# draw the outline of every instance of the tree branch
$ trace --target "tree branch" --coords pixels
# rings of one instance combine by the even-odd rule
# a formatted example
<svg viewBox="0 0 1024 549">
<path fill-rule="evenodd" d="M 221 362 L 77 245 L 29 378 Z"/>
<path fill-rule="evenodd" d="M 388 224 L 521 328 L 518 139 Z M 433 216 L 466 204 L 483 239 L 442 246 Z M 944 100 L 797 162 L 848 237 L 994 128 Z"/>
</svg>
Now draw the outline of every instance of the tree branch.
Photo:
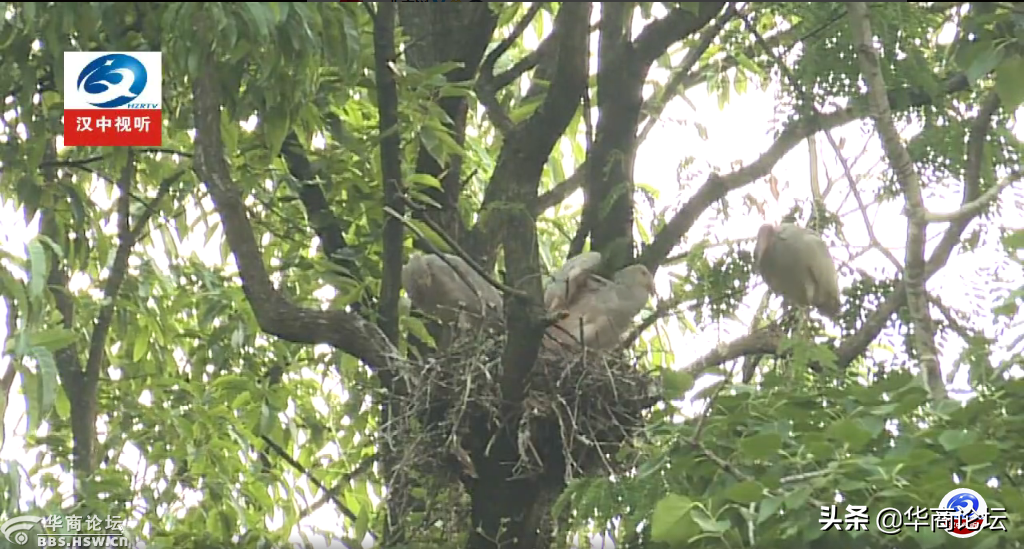
<svg viewBox="0 0 1024 549">
<path fill-rule="evenodd" d="M 919 178 L 909 154 L 903 144 L 893 121 L 891 108 L 885 93 L 885 84 L 880 68 L 878 57 L 873 45 L 873 37 L 867 4 L 863 2 L 848 2 L 848 12 L 854 45 L 858 53 L 859 64 L 866 84 L 870 115 L 873 119 L 887 157 L 906 198 L 908 222 L 904 277 L 909 312 L 913 325 L 913 342 L 934 398 L 946 398 L 947 394 L 942 378 L 926 290 L 925 265 L 925 245 L 927 225 L 926 214 Z"/>
<path fill-rule="evenodd" d="M 517 22 L 508 36 L 499 43 L 484 59 L 481 65 L 475 88 L 478 99 L 485 109 L 492 122 L 502 135 L 507 135 L 512 129 L 514 124 L 498 103 L 495 93 L 499 87 L 494 84 L 494 69 L 496 63 L 520 37 L 543 7 L 544 2 L 533 2 L 522 19 Z"/>
<path fill-rule="evenodd" d="M 996 199 L 1001 191 L 1020 180 L 1024 175 L 1024 170 L 1015 170 L 1008 175 L 978 198 L 962 206 L 958 209 L 952 212 L 946 213 L 938 213 L 926 212 L 925 217 L 926 221 L 930 223 L 939 222 L 950 222 L 958 220 L 962 218 L 972 218 L 980 214 L 985 207 Z"/>
<path fill-rule="evenodd" d="M 730 3 L 722 14 L 716 18 L 714 24 L 704 29 L 693 46 L 689 48 L 686 54 L 665 85 L 660 91 L 645 102 L 641 110 L 645 115 L 646 121 L 638 136 L 638 141 L 642 142 L 657 123 L 663 111 L 670 101 L 675 98 L 686 80 L 690 70 L 704 54 L 721 32 L 725 25 L 737 15 L 735 5 Z"/>
<path fill-rule="evenodd" d="M 535 221 L 533 213 L 537 210 L 539 178 L 553 148 L 576 112 L 587 83 L 587 45 L 586 38 L 589 27 L 580 32 L 573 18 L 588 18 L 590 3 L 584 3 L 582 8 L 575 4 L 564 4 L 556 17 L 551 39 L 557 45 L 554 75 L 542 104 L 528 120 L 516 127 L 506 139 L 490 181 L 485 191 L 480 211 L 480 219 L 472 230 L 470 250 L 485 268 L 493 268 L 497 245 L 504 231 L 498 230 L 506 222 L 512 208 L 523 206 L 530 225 L 516 225 L 518 233 L 526 232 L 535 236 Z M 511 259 L 506 257 L 506 265 Z"/>
<path fill-rule="evenodd" d="M 300 308 L 286 298 L 272 285 L 242 199 L 242 192 L 232 180 L 220 131 L 220 116 L 221 102 L 214 56 L 207 50 L 192 81 L 196 132 L 194 169 L 206 187 L 222 222 L 223 232 L 237 264 L 243 290 L 262 331 L 286 340 L 301 343 L 327 343 L 362 360 L 375 370 L 390 369 L 398 352 L 379 328 L 355 314 L 341 310 L 324 311 Z"/>
<path fill-rule="evenodd" d="M 286 137 L 281 148 L 281 154 L 290 173 L 298 182 L 297 194 L 305 210 L 310 227 L 317 236 L 327 258 L 344 270 L 349 278 L 358 279 L 361 275 L 359 266 L 345 238 L 346 225 L 341 222 L 331 209 L 314 169 L 296 134 L 293 130 Z"/>
<path fill-rule="evenodd" d="M 835 352 L 839 369 L 845 368 L 864 352 L 884 328 L 894 313 L 906 303 L 905 283 L 901 280 L 876 310 L 870 313 L 856 332 L 844 339 Z M 985 147 L 993 116 L 1000 104 L 997 93 L 991 92 L 982 103 L 977 116 L 971 126 L 966 150 L 965 189 L 961 204 L 968 204 L 980 198 L 981 172 L 984 165 Z M 763 353 L 779 355 L 776 350 L 782 337 L 769 341 L 759 341 L 756 346 L 749 342 L 750 336 L 745 336 L 724 345 L 687 367 L 699 372 L 744 355 Z M 974 218 L 958 218 L 950 223 L 925 266 L 925 278 L 928 279 L 944 267 L 956 245 L 960 243 L 961 235 Z"/>
<path fill-rule="evenodd" d="M 730 192 L 768 175 L 776 163 L 782 159 L 790 150 L 809 136 L 824 128 L 834 128 L 856 119 L 853 109 L 844 109 L 839 111 L 819 116 L 813 116 L 796 121 L 783 130 L 775 142 L 756 160 L 750 164 L 724 176 L 714 173 L 709 176 L 706 181 L 655 237 L 649 246 L 643 252 L 640 262 L 653 272 L 657 270 L 681 239 L 710 205 L 723 198 Z"/>
<path fill-rule="evenodd" d="M 397 343 L 399 336 L 399 302 L 401 290 L 401 273 L 403 262 L 404 226 L 401 219 L 405 210 L 401 180 L 402 174 L 400 134 L 398 130 L 398 91 L 391 65 L 396 59 L 394 35 L 397 7 L 390 3 L 382 3 L 378 8 L 373 31 L 376 88 L 379 120 L 381 174 L 383 178 L 383 207 L 396 213 L 398 217 L 385 216 L 383 227 L 382 275 L 380 297 L 378 305 L 379 325 L 386 338 Z"/>
<path fill-rule="evenodd" d="M 727 175 L 711 174 L 706 181 L 655 237 L 642 254 L 640 262 L 654 272 L 662 265 L 673 249 L 708 207 L 732 191 L 743 187 L 768 174 L 777 162 L 799 143 L 816 132 L 835 128 L 863 117 L 867 114 L 861 98 L 851 101 L 849 107 L 826 114 L 798 119 L 785 128 L 773 144 L 754 162 Z M 923 91 L 911 89 L 901 89 L 890 93 L 895 110 L 903 110 L 932 104 L 941 96 L 929 95 Z M 961 73 L 947 78 L 943 87 L 945 94 L 957 93 L 968 88 L 967 80 Z"/>
<path fill-rule="evenodd" d="M 495 233 L 502 237 L 507 278 L 510 285 L 524 291 L 530 298 L 511 297 L 506 299 L 508 341 L 503 354 L 504 371 L 501 382 L 503 395 L 511 402 L 518 402 L 523 396 L 525 378 L 535 362 L 544 326 L 536 309 L 541 303 L 540 262 L 535 218 L 531 212 L 535 210 L 540 176 L 552 150 L 574 115 L 587 84 L 587 42 L 591 3 L 566 3 L 561 6 L 554 23 L 553 35 L 557 35 L 558 51 L 554 75 L 547 94 L 538 110 L 509 136 L 501 152 L 481 208 L 482 220 L 474 229 L 483 239 L 494 238 Z"/>
<path fill-rule="evenodd" d="M 685 9 L 678 8 L 672 11 L 666 16 L 645 26 L 633 44 L 634 61 L 643 66 L 648 66 L 665 53 L 672 44 L 685 38 L 703 27 L 723 9 L 727 2 L 700 2 L 696 15 Z"/>
<path fill-rule="evenodd" d="M 585 180 L 588 167 L 586 159 L 576 169 L 574 173 L 563 181 L 558 183 L 548 191 L 538 197 L 535 207 L 532 212 L 534 216 L 538 216 L 546 210 L 559 204 L 582 186 Z"/>
</svg>

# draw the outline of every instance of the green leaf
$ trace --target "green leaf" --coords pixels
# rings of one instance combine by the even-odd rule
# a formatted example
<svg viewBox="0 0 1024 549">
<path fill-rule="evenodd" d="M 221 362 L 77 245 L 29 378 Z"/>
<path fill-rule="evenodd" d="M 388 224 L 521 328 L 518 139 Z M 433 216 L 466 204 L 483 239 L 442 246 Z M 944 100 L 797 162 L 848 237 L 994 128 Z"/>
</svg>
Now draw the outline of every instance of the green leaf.
<svg viewBox="0 0 1024 549">
<path fill-rule="evenodd" d="M 752 459 L 765 459 L 773 456 L 778 452 L 782 445 L 783 439 L 781 435 L 777 433 L 767 432 L 743 438 L 740 442 L 740 450 L 745 457 Z"/>
<path fill-rule="evenodd" d="M 148 331 L 142 326 L 136 328 L 136 332 L 133 347 L 133 361 L 138 362 L 142 360 L 148 352 L 150 340 Z"/>
<path fill-rule="evenodd" d="M 363 539 L 364 539 L 369 527 L 369 518 L 370 518 L 367 505 L 361 505 L 354 525 L 355 533 L 355 539 L 361 544 Z"/>
<path fill-rule="evenodd" d="M 915 542 L 923 549 L 933 549 L 942 546 L 948 546 L 950 541 L 950 535 L 941 530 L 929 528 L 921 528 L 920 530 L 911 534 Z M 990 536 L 994 538 L 996 536 Z M 971 545 L 977 545 L 972 543 Z"/>
<path fill-rule="evenodd" d="M 651 540 L 656 543 L 665 543 L 670 545 L 686 543 L 696 533 L 695 524 L 690 513 L 695 503 L 687 497 L 675 494 L 669 494 L 660 500 L 655 506 L 651 520 Z"/>
<path fill-rule="evenodd" d="M 754 481 L 744 481 L 733 485 L 726 489 L 725 496 L 735 502 L 746 504 L 753 503 L 761 500 L 764 496 L 764 489 L 760 484 Z"/>
<path fill-rule="evenodd" d="M 995 462 L 1000 453 L 999 448 L 996 444 L 989 442 L 982 442 L 962 446 L 957 449 L 957 455 L 959 459 L 969 466 L 987 464 Z"/>
<path fill-rule="evenodd" d="M 30 332 L 28 338 L 28 344 L 31 346 L 37 346 L 45 348 L 52 352 L 55 352 L 68 346 L 76 341 L 77 337 L 75 333 L 69 330 L 62 328 L 51 328 L 42 330 Z"/>
<path fill-rule="evenodd" d="M 39 421 L 44 420 L 54 406 L 59 385 L 58 380 L 58 372 L 53 354 L 47 349 L 43 347 L 31 347 L 28 355 L 37 362 L 38 368 L 36 395 L 39 405 Z"/>
<path fill-rule="evenodd" d="M 861 422 L 848 418 L 837 421 L 829 426 L 826 433 L 830 438 L 840 441 L 850 446 L 850 448 L 855 450 L 862 447 L 873 438 L 872 434 L 862 426 Z"/>
<path fill-rule="evenodd" d="M 662 386 L 662 391 L 666 400 L 679 400 L 684 398 L 687 392 L 693 388 L 695 382 L 695 378 L 691 373 L 684 371 L 678 371 L 667 368 L 661 370 Z"/>
<path fill-rule="evenodd" d="M 782 506 L 785 500 L 785 496 L 773 496 L 762 501 L 758 508 L 757 524 L 760 524 L 769 519 L 778 516 L 779 510 Z"/>
<path fill-rule="evenodd" d="M 432 348 L 436 348 L 436 344 L 433 338 L 427 330 L 423 322 L 418 318 L 407 316 L 402 318 L 401 324 L 408 330 L 408 332 L 425 343 Z"/>
<path fill-rule="evenodd" d="M 721 534 L 729 530 L 733 526 L 728 520 L 716 520 L 707 513 L 704 509 L 699 506 L 695 506 L 691 511 L 690 516 L 705 533 Z"/>
<path fill-rule="evenodd" d="M 974 443 L 977 439 L 977 435 L 975 431 L 959 430 L 945 430 L 938 436 L 938 441 L 946 451 L 954 451 L 961 447 Z"/>
<path fill-rule="evenodd" d="M 289 129 L 290 125 L 289 115 L 285 109 L 272 108 L 260 113 L 260 117 L 264 140 L 266 146 L 270 153 L 270 158 L 276 158 L 280 153 L 281 147 Z"/>
<path fill-rule="evenodd" d="M 809 487 L 800 487 L 785 496 L 784 501 L 787 509 L 792 510 L 797 510 L 805 506 L 812 493 L 812 489 Z"/>
<path fill-rule="evenodd" d="M 29 289 L 29 297 L 34 300 L 41 296 L 45 287 L 48 269 L 45 252 L 41 243 L 36 239 L 32 239 L 27 244 L 27 249 L 29 257 L 30 272 Z"/>
<path fill-rule="evenodd" d="M 1005 49 L 990 46 L 981 52 L 969 65 L 964 72 L 970 84 L 989 74 L 994 69 L 1003 61 L 1005 54 Z"/>
<path fill-rule="evenodd" d="M 435 177 L 429 174 L 421 173 L 416 173 L 406 177 L 406 183 L 410 185 L 419 185 L 438 189 L 442 188 L 440 181 Z"/>
<path fill-rule="evenodd" d="M 1012 251 L 1024 249 L 1024 229 L 1020 230 L 1016 230 L 1009 233 L 1002 237 L 1002 243 L 1005 248 Z"/>
<path fill-rule="evenodd" d="M 1024 56 L 1014 55 L 999 65 L 996 70 L 995 79 L 995 90 L 1007 111 L 1013 111 L 1024 102 Z"/>
</svg>

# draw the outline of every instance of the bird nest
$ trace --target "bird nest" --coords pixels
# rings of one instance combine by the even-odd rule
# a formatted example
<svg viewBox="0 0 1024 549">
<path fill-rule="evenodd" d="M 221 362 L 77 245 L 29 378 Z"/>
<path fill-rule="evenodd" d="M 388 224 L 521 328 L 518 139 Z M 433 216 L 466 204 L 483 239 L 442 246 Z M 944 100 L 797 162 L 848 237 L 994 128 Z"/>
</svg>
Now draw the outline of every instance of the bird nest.
<svg viewBox="0 0 1024 549">
<path fill-rule="evenodd" d="M 542 349 L 533 369 L 526 378 L 525 395 L 520 402 L 509 403 L 502 393 L 504 333 L 479 332 L 457 336 L 449 346 L 424 362 L 410 360 L 404 366 L 409 390 L 398 399 L 395 430 L 405 465 L 419 471 L 476 477 L 475 462 L 493 457 L 505 462 L 511 453 L 515 454 L 514 476 L 562 476 L 565 481 L 602 470 L 613 472 L 620 470 L 619 455 L 643 426 L 643 412 L 656 402 L 658 393 L 655 383 L 626 353 L 571 352 L 555 353 Z"/>
</svg>

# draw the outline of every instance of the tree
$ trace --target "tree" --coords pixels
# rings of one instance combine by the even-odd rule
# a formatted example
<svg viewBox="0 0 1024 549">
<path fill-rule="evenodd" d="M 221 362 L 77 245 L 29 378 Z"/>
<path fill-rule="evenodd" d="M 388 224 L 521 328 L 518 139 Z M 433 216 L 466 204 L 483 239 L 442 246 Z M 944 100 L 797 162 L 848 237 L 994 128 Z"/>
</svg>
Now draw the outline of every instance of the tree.
<svg viewBox="0 0 1024 549">
<path fill-rule="evenodd" d="M 1009 128 L 1023 88 L 1015 7 L 998 3 L 820 4 L 699 2 L 695 3 L 547 3 L 444 6 L 267 3 L 10 5 L 3 31 L 6 45 L 0 86 L 11 98 L 3 157 L 4 193 L 39 229 L 21 257 L 9 253 L 2 276 L 12 361 L 2 380 L 8 390 L 18 374 L 27 396 L 31 443 L 48 451 L 27 477 L 62 493 L 46 467 L 62 466 L 74 473 L 75 508 L 55 496 L 38 504 L 46 513 L 136 515 L 136 529 L 171 547 L 283 540 L 307 511 L 299 475 L 347 518 L 354 538 L 372 530 L 385 547 L 463 544 L 471 549 L 557 547 L 567 527 L 617 519 L 626 544 L 785 546 L 845 542 L 848 532 L 822 532 L 815 519 L 838 489 L 850 503 L 935 506 L 956 474 L 996 506 L 1019 516 L 1021 382 L 988 358 L 993 342 L 961 326 L 925 285 L 969 239 L 963 235 L 1018 179 L 1019 143 Z M 838 159 L 870 233 L 861 187 L 831 130 L 862 121 L 877 131 L 888 166 L 876 201 L 905 201 L 907 228 L 904 259 L 870 240 L 896 263 L 891 281 L 861 275 L 846 291 L 841 335 L 774 321 L 677 368 L 653 368 L 650 338 L 636 343 L 643 368 L 617 370 L 604 386 L 659 377 L 666 398 L 654 405 L 634 395 L 624 435 L 589 440 L 617 475 L 592 472 L 567 484 L 568 459 L 540 440 L 567 444 L 566 432 L 522 434 L 531 417 L 545 313 L 540 308 L 542 263 L 558 263 L 588 247 L 608 257 L 610 270 L 638 261 L 654 272 L 676 264 L 674 290 L 643 323 L 649 327 L 686 302 L 710 324 L 735 314 L 751 280 L 749 252 L 736 245 L 716 259 L 690 231 L 743 188 L 773 179 L 772 167 L 793 148 L 821 134 Z M 773 144 L 754 161 L 722 174 L 713 170 L 677 210 L 655 212 L 651 228 L 638 224 L 634 153 L 666 106 L 684 90 L 705 85 L 725 102 L 753 79 L 778 87 L 784 120 Z M 489 410 L 474 409 L 434 470 L 408 460 L 414 437 L 457 403 L 429 399 L 432 367 L 458 373 L 444 327 L 403 310 L 399 274 L 408 252 L 444 247 L 465 255 L 505 292 L 505 331 L 477 347 L 489 373 L 471 387 L 501 396 Z M 64 50 L 163 51 L 166 129 L 161 149 L 58 149 Z M 967 341 L 974 399 L 964 405 L 949 399 L 939 366 L 936 312 Z M 727 377 L 694 397 L 708 401 L 703 414 L 679 425 L 675 405 L 697 380 L 754 355 L 737 381 Z M 923 386 L 907 368 L 877 360 L 867 351 L 890 325 L 904 332 L 904 360 L 921 366 Z M 809 218 L 818 229 L 842 237 L 845 225 L 813 177 Z M 961 181 L 962 206 L 949 215 L 930 212 L 924 198 L 941 178 Z M 586 200 L 579 216 L 548 214 L 578 189 Z M 575 174 L 564 178 L 560 148 L 582 143 Z M 537 445 L 542 468 L 523 477 L 515 466 Z M 131 446 L 152 469 L 144 473 L 118 461 Z M 947 539 L 904 531 L 898 539 L 927 547 Z M 199 245 L 221 252 L 217 263 L 178 251 Z M 374 509 L 369 493 L 387 487 L 386 510 Z M 926 254 L 926 234 L 944 223 L 939 242 Z M 24 514 L 9 484 L 6 514 Z M 904 144 L 896 124 L 924 127 Z M 522 37 L 532 26 L 542 37 L 531 51 Z M 177 516 L 183 493 L 202 500 Z M 871 532 L 865 546 L 891 544 L 890 538 Z M 958 33 L 944 44 L 935 36 L 946 26 Z M 984 543 L 1012 543 L 1005 533 L 989 536 Z M 582 380 L 592 361 L 568 369 Z M 1001 311 L 1015 316 L 1014 296 Z M 654 67 L 671 73 L 657 82 Z"/>
</svg>

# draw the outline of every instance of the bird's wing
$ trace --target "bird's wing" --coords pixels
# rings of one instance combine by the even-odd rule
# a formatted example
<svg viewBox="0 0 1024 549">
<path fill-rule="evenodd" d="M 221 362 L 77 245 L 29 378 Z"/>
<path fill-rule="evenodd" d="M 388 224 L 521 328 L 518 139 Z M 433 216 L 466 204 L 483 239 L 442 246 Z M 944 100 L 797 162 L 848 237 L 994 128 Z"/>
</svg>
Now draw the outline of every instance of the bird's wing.
<svg viewBox="0 0 1024 549">
<path fill-rule="evenodd" d="M 804 239 L 810 256 L 804 261 L 809 274 L 813 281 L 814 295 L 810 296 L 814 305 L 828 315 L 833 315 L 838 312 L 839 302 L 838 276 L 834 261 L 830 251 L 822 239 L 814 235 L 810 235 Z"/>
<path fill-rule="evenodd" d="M 489 282 L 460 257 L 453 255 L 446 256 L 461 276 L 456 275 L 459 280 L 464 285 L 467 280 L 484 305 L 494 307 L 501 302 L 501 294 Z"/>
<path fill-rule="evenodd" d="M 577 295 L 582 288 L 590 284 L 590 278 L 599 267 L 602 259 L 600 253 L 591 251 L 580 254 L 571 258 L 557 271 L 553 275 L 545 289 L 544 297 L 545 307 L 549 310 L 557 310 L 566 308 L 577 299 Z"/>
</svg>

